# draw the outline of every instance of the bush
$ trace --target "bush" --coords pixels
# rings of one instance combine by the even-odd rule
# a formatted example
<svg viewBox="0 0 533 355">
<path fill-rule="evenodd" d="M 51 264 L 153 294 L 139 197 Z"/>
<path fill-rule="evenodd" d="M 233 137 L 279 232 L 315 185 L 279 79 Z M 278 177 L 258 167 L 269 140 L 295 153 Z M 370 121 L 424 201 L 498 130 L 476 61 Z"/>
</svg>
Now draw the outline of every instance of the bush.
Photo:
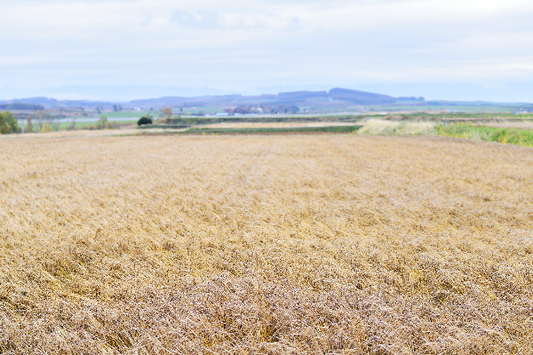
<svg viewBox="0 0 533 355">
<path fill-rule="evenodd" d="M 115 129 L 118 127 L 117 126 L 116 122 L 108 121 L 107 117 L 102 115 L 93 128 L 98 130 L 105 129 Z"/>
<path fill-rule="evenodd" d="M 101 116 L 98 122 L 96 123 L 95 128 L 98 129 L 105 129 L 108 121 L 106 116 Z"/>
<path fill-rule="evenodd" d="M 152 124 L 153 123 L 152 118 L 153 117 L 147 116 L 140 118 L 137 123 L 139 127 L 140 126 L 150 124 Z"/>
<path fill-rule="evenodd" d="M 117 127 L 117 123 L 112 121 L 108 121 L 106 124 L 105 128 L 108 129 L 116 129 Z"/>
<path fill-rule="evenodd" d="M 39 132 L 44 133 L 48 133 L 52 131 L 52 126 L 48 123 L 44 123 L 42 126 L 41 131 Z"/>
</svg>

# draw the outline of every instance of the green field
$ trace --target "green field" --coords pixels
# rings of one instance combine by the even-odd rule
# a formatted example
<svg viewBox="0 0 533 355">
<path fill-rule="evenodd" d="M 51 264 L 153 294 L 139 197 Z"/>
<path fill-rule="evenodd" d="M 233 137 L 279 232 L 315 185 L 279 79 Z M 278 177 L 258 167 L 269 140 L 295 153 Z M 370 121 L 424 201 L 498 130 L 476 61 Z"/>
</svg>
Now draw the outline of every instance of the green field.
<svg viewBox="0 0 533 355">
<path fill-rule="evenodd" d="M 485 141 L 505 143 L 533 147 L 533 130 L 510 128 L 504 128 L 480 126 L 476 126 L 461 124 L 447 126 L 449 127 L 438 126 L 434 128 L 436 134 L 442 136 L 461 138 L 465 138 Z"/>
<path fill-rule="evenodd" d="M 55 122 L 51 124 L 51 126 L 53 131 L 72 130 L 72 122 Z M 94 129 L 98 121 L 94 121 L 92 122 L 75 122 L 75 130 Z M 126 120 L 122 121 L 111 121 L 116 122 L 117 126 L 130 125 L 136 124 L 138 122 L 135 120 Z M 39 125 L 33 121 L 33 130 L 35 133 L 39 129 Z M 22 123 L 19 127 L 23 128 L 26 133 L 27 131 L 27 125 Z"/>
<path fill-rule="evenodd" d="M 441 112 L 430 112 L 402 113 L 396 112 L 394 113 L 389 113 L 385 115 L 379 115 L 375 113 L 365 114 L 357 116 L 346 116 L 349 117 L 354 117 L 358 119 L 372 117 L 384 119 L 395 119 L 421 121 L 442 121 L 443 119 L 461 121 L 509 121 L 524 121 L 533 120 L 533 114 L 530 113 L 526 114 L 500 113 L 486 113 L 464 112 L 459 113 Z"/>
<path fill-rule="evenodd" d="M 298 127 L 276 128 L 200 128 L 202 129 L 193 128 L 183 132 L 179 132 L 179 134 L 257 134 L 296 133 L 352 133 L 363 127 L 358 125 L 350 125 L 348 126 L 337 126 L 315 127 Z"/>
<path fill-rule="evenodd" d="M 77 130 L 78 129 L 89 129 L 92 127 L 94 128 L 97 122 L 98 121 L 93 121 L 95 122 L 76 122 L 75 126 Z M 117 126 L 135 124 L 137 123 L 137 120 L 121 120 L 119 121 L 110 121 L 117 124 Z M 59 130 L 63 130 L 67 129 L 71 127 L 71 123 L 69 122 L 61 122 L 59 125 Z"/>
<path fill-rule="evenodd" d="M 154 116 L 152 117 L 157 117 L 158 113 L 158 111 L 118 111 L 116 112 L 105 112 L 101 114 L 96 115 L 95 117 L 98 117 L 105 116 L 108 118 L 138 118 L 149 115 Z"/>
<path fill-rule="evenodd" d="M 387 104 L 381 105 L 363 106 L 364 109 L 368 110 L 388 112 L 395 111 L 431 111 L 437 113 L 442 113 L 446 114 L 457 111 L 461 113 L 504 113 L 511 114 L 518 111 L 523 108 L 530 110 L 533 108 L 531 104 L 513 103 L 500 103 L 478 102 L 449 102 L 443 101 L 442 104 L 435 103 L 430 105 L 428 101 L 422 104 Z"/>
</svg>

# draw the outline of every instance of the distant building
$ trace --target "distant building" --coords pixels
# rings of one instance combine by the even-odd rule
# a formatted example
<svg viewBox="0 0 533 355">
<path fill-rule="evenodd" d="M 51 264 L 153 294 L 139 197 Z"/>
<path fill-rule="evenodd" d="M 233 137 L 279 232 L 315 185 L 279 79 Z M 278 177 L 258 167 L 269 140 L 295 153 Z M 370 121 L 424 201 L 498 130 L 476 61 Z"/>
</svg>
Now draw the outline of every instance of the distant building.
<svg viewBox="0 0 533 355">
<path fill-rule="evenodd" d="M 228 113 L 224 112 L 219 112 L 214 115 L 217 117 L 228 117 L 229 115 Z"/>
</svg>

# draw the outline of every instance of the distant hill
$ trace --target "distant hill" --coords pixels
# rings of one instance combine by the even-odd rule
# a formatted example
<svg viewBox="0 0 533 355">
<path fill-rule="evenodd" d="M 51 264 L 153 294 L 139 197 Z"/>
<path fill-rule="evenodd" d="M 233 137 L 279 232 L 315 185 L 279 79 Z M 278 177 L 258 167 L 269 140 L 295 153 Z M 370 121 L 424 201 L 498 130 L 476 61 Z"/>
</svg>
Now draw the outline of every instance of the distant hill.
<svg viewBox="0 0 533 355">
<path fill-rule="evenodd" d="M 268 104 L 300 105 L 305 104 L 338 101 L 364 105 L 391 103 L 398 101 L 399 99 L 386 95 L 354 90 L 336 88 L 329 91 L 306 91 L 282 92 L 276 95 L 245 96 L 239 95 L 213 96 L 191 97 L 166 97 L 150 99 L 134 100 L 127 103 L 122 103 L 123 107 L 147 107 L 160 108 L 166 106 L 186 106 L 217 105 Z"/>
<path fill-rule="evenodd" d="M 277 96 L 278 101 L 298 101 L 319 100 L 328 100 L 330 99 L 329 95 L 327 91 L 320 91 L 316 92 L 312 91 L 299 91 L 295 92 L 287 92 L 279 93 Z"/>
<path fill-rule="evenodd" d="M 174 106 L 176 107 L 181 106 L 188 107 L 193 106 L 212 105 L 232 103 L 240 100 L 244 97 L 241 95 L 226 95 L 222 96 L 211 96 L 189 97 L 166 97 L 150 99 L 133 100 L 126 103 L 122 103 L 122 107 L 150 107 L 159 108 L 167 106 Z"/>
<path fill-rule="evenodd" d="M 329 95 L 333 100 L 344 101 L 349 101 L 357 104 L 368 105 L 379 104 L 394 103 L 399 99 L 390 96 L 379 94 L 371 93 L 362 91 L 352 90 L 339 88 L 335 88 L 329 91 Z"/>
<path fill-rule="evenodd" d="M 7 105 L 14 108 L 11 109 L 24 109 L 21 107 L 26 107 L 26 109 L 31 109 L 32 105 L 36 109 L 51 109 L 61 107 L 91 107 L 91 108 L 102 105 L 109 104 L 109 103 L 85 100 L 58 100 L 53 98 L 39 97 L 33 97 L 35 98 L 14 99 L 12 100 L 0 101 L 0 105 L 3 107 Z"/>
<path fill-rule="evenodd" d="M 3 103 L 5 104 L 0 104 L 0 110 L 27 110 L 32 111 L 43 110 L 45 109 L 43 105 L 27 103 Z"/>
<path fill-rule="evenodd" d="M 355 104 L 366 105 L 375 105 L 399 102 L 407 98 L 396 98 L 386 95 L 342 88 L 335 88 L 328 91 L 307 91 L 281 92 L 277 94 L 267 94 L 256 96 L 228 95 L 216 96 L 179 97 L 175 96 L 136 100 L 126 102 L 109 102 L 82 100 L 59 100 L 40 97 L 13 100 L 0 102 L 3 108 L 15 104 L 38 105 L 48 109 L 60 107 L 73 108 L 77 107 L 94 108 L 98 107 L 107 109 L 118 103 L 125 109 L 142 108 L 146 109 L 152 108 L 157 110 L 167 106 L 174 107 L 228 106 L 279 105 L 289 106 L 338 105 L 351 105 Z"/>
<path fill-rule="evenodd" d="M 59 106 L 58 102 L 59 101 L 55 99 L 51 99 L 44 97 L 36 97 L 32 98 L 20 99 L 15 99 L 10 102 L 12 104 L 36 105 L 37 105 L 41 106 L 41 110 L 43 108 L 47 109 L 54 108 Z"/>
</svg>

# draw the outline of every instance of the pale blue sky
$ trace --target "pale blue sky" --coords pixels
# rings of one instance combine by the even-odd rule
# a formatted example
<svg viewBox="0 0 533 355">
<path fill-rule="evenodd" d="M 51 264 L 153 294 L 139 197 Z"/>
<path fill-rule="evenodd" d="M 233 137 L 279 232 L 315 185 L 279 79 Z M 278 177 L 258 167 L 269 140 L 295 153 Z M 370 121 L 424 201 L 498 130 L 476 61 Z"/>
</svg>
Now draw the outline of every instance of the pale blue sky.
<svg viewBox="0 0 533 355">
<path fill-rule="evenodd" d="M 0 99 L 40 95 L 68 98 L 91 98 L 119 100 L 168 95 L 195 95 L 201 93 L 274 93 L 285 90 L 310 90 L 329 89 L 336 86 L 358 89 L 374 89 L 390 95 L 421 95 L 431 98 L 533 102 L 533 2 L 521 0 L 494 1 L 490 0 L 370 0 L 208 1 L 204 0 L 184 1 L 151 0 L 147 1 L 98 1 L 0 0 L 3 14 L 0 29 Z"/>
</svg>

